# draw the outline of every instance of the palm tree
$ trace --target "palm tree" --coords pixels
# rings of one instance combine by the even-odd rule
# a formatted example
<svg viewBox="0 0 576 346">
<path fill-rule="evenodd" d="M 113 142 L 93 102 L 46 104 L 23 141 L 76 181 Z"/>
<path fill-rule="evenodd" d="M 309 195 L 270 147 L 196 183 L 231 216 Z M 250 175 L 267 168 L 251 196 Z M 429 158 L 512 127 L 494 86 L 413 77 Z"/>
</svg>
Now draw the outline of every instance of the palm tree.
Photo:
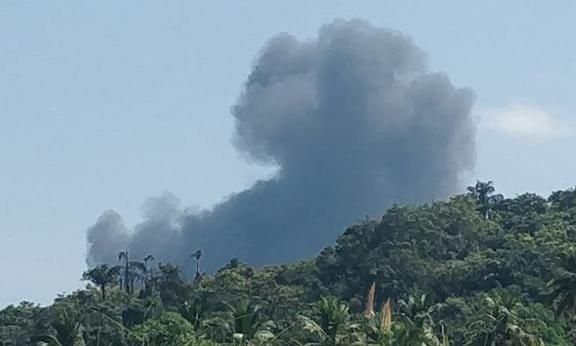
<svg viewBox="0 0 576 346">
<path fill-rule="evenodd" d="M 123 271 L 123 280 L 122 278 L 120 284 L 121 288 L 123 286 L 126 292 L 130 294 L 130 287 L 129 283 L 130 279 L 129 268 L 129 263 L 128 250 L 124 250 L 126 251 L 121 251 L 118 255 L 118 259 L 120 263 L 123 259 L 124 260 Z"/>
<path fill-rule="evenodd" d="M 82 319 L 83 315 L 81 308 L 78 306 L 61 306 L 56 309 L 56 315 L 54 319 L 51 323 L 51 327 L 54 329 L 55 333 L 54 335 L 49 334 L 40 336 L 36 339 L 39 341 L 44 342 L 51 346 L 84 346 L 85 344 L 82 333 L 83 329 Z"/>
<path fill-rule="evenodd" d="M 495 189 L 492 181 L 484 182 L 478 180 L 474 186 L 468 186 L 467 189 L 470 194 L 471 195 L 476 198 L 479 202 L 484 203 L 487 201 L 489 196 L 495 192 Z"/>
<path fill-rule="evenodd" d="M 242 335 L 243 339 L 250 340 L 260 331 L 263 324 L 262 313 L 263 307 L 248 300 L 240 300 L 233 303 L 225 303 L 226 306 L 231 313 L 233 318 L 234 329 L 234 333 L 238 335 Z"/>
<path fill-rule="evenodd" d="M 200 259 L 202 255 L 203 254 L 201 250 L 197 250 L 196 252 L 191 255 L 191 257 L 195 259 L 196 263 L 196 271 L 194 281 L 199 280 L 201 276 L 200 271 Z"/>
<path fill-rule="evenodd" d="M 476 200 L 479 205 L 479 209 L 482 215 L 486 220 L 489 219 L 492 208 L 503 200 L 503 196 L 500 194 L 493 195 L 495 189 L 492 181 L 485 182 L 477 181 L 475 185 L 467 187 L 470 196 L 471 196 Z"/>
<path fill-rule="evenodd" d="M 298 321 L 304 330 L 318 337 L 317 342 L 308 342 L 304 345 L 330 346 L 351 345 L 388 345 L 379 340 L 374 344 L 371 339 L 375 334 L 379 334 L 381 326 L 370 324 L 375 321 L 376 314 L 372 317 L 363 320 L 363 324 L 350 321 L 350 313 L 347 305 L 331 295 L 327 297 L 322 297 L 315 307 L 315 311 L 316 319 L 312 319 L 306 316 L 298 315 Z"/>
<path fill-rule="evenodd" d="M 110 268 L 107 264 L 101 264 L 83 273 L 82 279 L 91 281 L 95 285 L 100 289 L 102 301 L 106 299 L 106 288 L 116 282 L 120 271 L 120 267 L 114 267 Z"/>
<path fill-rule="evenodd" d="M 506 290 L 499 290 L 486 297 L 485 302 L 487 311 L 481 315 L 479 319 L 471 323 L 468 328 L 469 332 L 468 339 L 466 345 L 475 346 L 488 346 L 507 345 L 530 346 L 543 346 L 544 344 L 540 338 L 526 331 L 525 327 L 528 322 L 533 323 L 542 321 L 528 321 L 520 317 L 521 313 L 524 308 L 518 296 Z"/>
<path fill-rule="evenodd" d="M 563 315 L 569 317 L 572 322 L 572 332 L 574 340 L 576 341 L 576 253 L 571 252 L 563 255 L 558 269 L 555 274 L 555 278 L 548 283 L 548 293 L 547 295 L 558 315 Z"/>
<path fill-rule="evenodd" d="M 433 323 L 431 315 L 432 309 L 432 304 L 427 294 L 419 292 L 415 292 L 407 297 L 407 299 L 400 299 L 398 303 L 400 310 L 400 316 L 405 320 L 409 320 L 411 325 L 413 324 L 420 328 Z"/>
<path fill-rule="evenodd" d="M 184 302 L 179 308 L 180 314 L 192 324 L 196 331 L 199 329 L 203 318 L 206 312 L 208 303 L 207 300 L 207 295 L 200 291 L 194 296 L 190 299 Z"/>
<path fill-rule="evenodd" d="M 154 256 L 149 254 L 145 257 L 143 262 L 144 266 L 143 280 L 144 282 L 144 289 L 146 294 L 150 294 L 152 288 L 152 284 L 154 281 L 154 276 L 152 270 L 149 269 L 148 264 L 149 261 L 153 261 L 155 260 Z"/>
<path fill-rule="evenodd" d="M 165 305 L 180 306 L 189 298 L 190 288 L 188 284 L 182 276 L 179 268 L 170 264 L 165 264 L 159 263 L 158 267 L 159 271 L 158 275 L 155 279 L 155 283 L 156 287 L 159 291 L 160 297 L 162 301 Z"/>
<path fill-rule="evenodd" d="M 118 256 L 118 261 L 123 262 L 122 267 L 123 280 L 122 278 L 121 283 L 121 287 L 123 284 L 124 290 L 128 293 L 133 293 L 134 289 L 134 284 L 137 278 L 138 277 L 146 273 L 147 269 L 145 263 L 137 261 L 130 261 L 129 256 L 128 249 L 120 252 Z"/>
<path fill-rule="evenodd" d="M 434 333 L 435 322 L 432 318 L 432 313 L 434 309 L 434 305 L 429 296 L 424 293 L 419 292 L 415 292 L 407 297 L 407 299 L 402 299 L 398 301 L 399 309 L 399 319 L 402 323 L 397 325 L 397 328 L 393 332 L 394 340 L 394 344 L 407 345 L 439 346 L 447 343 L 444 333 L 441 341 Z"/>
<path fill-rule="evenodd" d="M 349 308 L 335 297 L 330 296 L 328 297 L 322 297 L 319 303 L 317 304 L 316 309 L 319 320 L 318 326 L 319 326 L 325 336 L 325 345 L 336 346 L 338 341 L 338 335 L 339 333 L 345 325 L 349 318 Z"/>
<path fill-rule="evenodd" d="M 144 258 L 144 262 L 143 262 L 147 269 L 147 265 L 148 261 L 152 261 L 156 259 L 155 258 L 153 255 L 150 254 L 148 255 Z"/>
</svg>

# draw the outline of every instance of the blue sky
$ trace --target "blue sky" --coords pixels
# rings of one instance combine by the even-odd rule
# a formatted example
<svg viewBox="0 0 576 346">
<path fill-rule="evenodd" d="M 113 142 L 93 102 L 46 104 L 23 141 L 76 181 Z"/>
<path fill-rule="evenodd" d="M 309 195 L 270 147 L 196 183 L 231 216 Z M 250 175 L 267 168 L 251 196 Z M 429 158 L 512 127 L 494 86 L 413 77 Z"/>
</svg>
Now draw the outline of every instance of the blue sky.
<svg viewBox="0 0 576 346">
<path fill-rule="evenodd" d="M 120 211 L 129 226 L 138 221 L 140 205 L 148 198 L 170 190 L 188 206 L 207 207 L 272 172 L 271 168 L 248 163 L 231 147 L 232 121 L 228 111 L 238 96 L 253 59 L 267 38 L 279 32 L 289 32 L 301 38 L 313 37 L 319 25 L 337 18 L 358 18 L 408 34 L 427 52 L 431 69 L 447 72 L 456 85 L 472 87 L 476 93 L 474 114 L 479 124 L 477 166 L 469 179 L 494 179 L 498 190 L 510 196 L 527 191 L 548 194 L 551 190 L 575 186 L 576 148 L 576 98 L 572 97 L 576 82 L 576 2 L 568 1 L 364 1 L 317 0 L 313 1 L 145 1 L 37 1 L 3 0 L 0 4 L 0 274 L 0 306 L 26 299 L 48 304 L 58 292 L 69 291 L 81 285 L 78 279 L 84 269 L 85 231 L 105 209 Z"/>
</svg>

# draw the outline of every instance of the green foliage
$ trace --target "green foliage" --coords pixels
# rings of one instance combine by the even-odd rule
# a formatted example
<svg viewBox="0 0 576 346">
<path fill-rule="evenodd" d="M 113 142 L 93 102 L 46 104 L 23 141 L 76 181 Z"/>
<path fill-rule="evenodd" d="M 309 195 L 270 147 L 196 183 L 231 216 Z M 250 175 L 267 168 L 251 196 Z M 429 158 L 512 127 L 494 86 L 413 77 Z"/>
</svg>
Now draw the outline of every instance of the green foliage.
<svg viewBox="0 0 576 346">
<path fill-rule="evenodd" d="M 180 315 L 173 312 L 166 312 L 161 314 L 158 318 L 146 320 L 144 323 L 135 327 L 132 332 L 131 337 L 134 343 L 144 346 L 172 346 L 176 345 L 189 346 L 194 346 L 209 345 L 210 343 L 197 337 L 191 324 Z"/>
<path fill-rule="evenodd" d="M 496 194 L 492 182 L 479 182 L 466 193 L 448 200 L 420 206 L 393 206 L 378 220 L 365 220 L 348 228 L 332 246 L 328 246 L 313 260 L 254 269 L 235 258 L 213 275 L 200 274 L 201 251 L 189 249 L 197 268 L 195 278 L 186 279 L 177 266 L 160 263 L 152 267 L 153 256 L 147 256 L 142 262 L 129 260 L 127 250 L 119 255 L 120 266 L 99 265 L 85 272 L 83 278 L 95 285 L 59 298 L 51 306 L 41 307 L 26 302 L 0 310 L 0 346 L 29 345 L 42 341 L 47 345 L 80 346 L 213 345 L 412 345 L 422 346 L 475 345 L 566 346 L 576 344 L 576 190 L 555 192 L 547 199 L 531 193 L 508 199 Z M 375 288 L 369 314 L 364 314 L 369 290 L 374 282 Z"/>
<path fill-rule="evenodd" d="M 106 300 L 106 288 L 112 285 L 117 282 L 118 276 L 120 272 L 120 267 L 116 266 L 111 268 L 106 264 L 101 264 L 83 273 L 82 279 L 91 281 L 95 285 L 100 288 L 102 300 Z"/>
</svg>

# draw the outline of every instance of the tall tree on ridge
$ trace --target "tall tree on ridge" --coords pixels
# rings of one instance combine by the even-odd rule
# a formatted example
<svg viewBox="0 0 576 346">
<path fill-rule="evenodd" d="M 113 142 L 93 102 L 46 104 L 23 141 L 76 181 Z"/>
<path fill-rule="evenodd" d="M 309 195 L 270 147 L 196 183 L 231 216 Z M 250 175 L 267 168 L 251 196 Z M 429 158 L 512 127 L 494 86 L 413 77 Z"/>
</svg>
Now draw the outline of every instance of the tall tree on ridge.
<svg viewBox="0 0 576 346">
<path fill-rule="evenodd" d="M 106 300 L 106 288 L 111 285 L 113 285 L 116 281 L 120 272 L 120 267 L 116 266 L 114 267 L 110 267 L 106 264 L 101 264 L 83 273 L 82 279 L 91 281 L 95 285 L 100 289 L 101 293 L 102 300 Z"/>
</svg>

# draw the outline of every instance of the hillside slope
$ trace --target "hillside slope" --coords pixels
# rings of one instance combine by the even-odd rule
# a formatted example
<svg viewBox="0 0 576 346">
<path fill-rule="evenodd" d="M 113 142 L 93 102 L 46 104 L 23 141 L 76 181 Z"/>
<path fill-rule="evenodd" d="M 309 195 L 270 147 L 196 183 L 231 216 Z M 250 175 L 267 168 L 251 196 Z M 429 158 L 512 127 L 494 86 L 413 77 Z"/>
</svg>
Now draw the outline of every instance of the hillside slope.
<svg viewBox="0 0 576 346">
<path fill-rule="evenodd" d="M 546 199 L 531 193 L 508 199 L 496 194 L 491 184 L 479 182 L 464 195 L 455 196 L 448 201 L 418 206 L 393 206 L 378 220 L 365 220 L 348 228 L 333 246 L 325 248 L 315 259 L 254 270 L 235 258 L 213 275 L 201 274 L 202 253 L 195 253 L 190 260 L 199 263 L 199 275 L 191 281 L 184 278 L 177 267 L 147 260 L 129 259 L 125 253 L 117 267 L 100 266 L 84 274 L 91 283 L 86 289 L 56 299 L 53 305 L 44 308 L 26 302 L 0 310 L 0 345 L 31 345 L 41 341 L 51 345 L 300 345 L 307 344 L 330 345 L 574 345 L 573 329 L 576 316 L 576 190 L 557 191 Z"/>
</svg>

